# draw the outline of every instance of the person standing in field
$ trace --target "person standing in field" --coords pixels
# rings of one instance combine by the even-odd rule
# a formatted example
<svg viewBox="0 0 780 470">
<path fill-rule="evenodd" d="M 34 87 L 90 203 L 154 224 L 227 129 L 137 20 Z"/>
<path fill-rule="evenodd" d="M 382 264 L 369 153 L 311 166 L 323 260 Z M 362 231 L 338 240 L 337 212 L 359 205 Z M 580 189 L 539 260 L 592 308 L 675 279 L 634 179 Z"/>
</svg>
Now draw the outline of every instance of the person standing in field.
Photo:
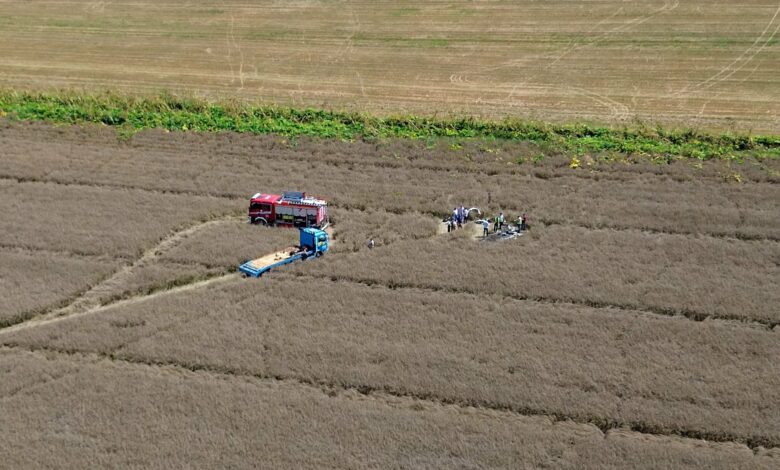
<svg viewBox="0 0 780 470">
<path fill-rule="evenodd" d="M 494 218 L 494 222 L 493 231 L 496 232 L 498 231 L 499 223 L 499 217 L 497 214 Z"/>
<path fill-rule="evenodd" d="M 453 208 L 452 217 L 453 223 L 457 223 L 458 219 L 458 212 L 457 208 Z"/>
<path fill-rule="evenodd" d="M 521 219 L 521 231 L 525 231 L 527 228 L 527 217 L 526 213 L 523 213 Z"/>
<path fill-rule="evenodd" d="M 374 238 L 370 238 L 368 242 L 368 247 L 371 251 L 374 248 L 375 244 L 375 243 L 373 239 Z"/>
<path fill-rule="evenodd" d="M 483 232 L 483 237 L 487 237 L 489 234 L 489 223 L 488 219 L 484 219 L 482 220 Z"/>
<path fill-rule="evenodd" d="M 504 225 L 505 219 L 503 212 L 500 212 L 498 220 L 499 224 L 499 230 L 502 230 Z"/>
</svg>

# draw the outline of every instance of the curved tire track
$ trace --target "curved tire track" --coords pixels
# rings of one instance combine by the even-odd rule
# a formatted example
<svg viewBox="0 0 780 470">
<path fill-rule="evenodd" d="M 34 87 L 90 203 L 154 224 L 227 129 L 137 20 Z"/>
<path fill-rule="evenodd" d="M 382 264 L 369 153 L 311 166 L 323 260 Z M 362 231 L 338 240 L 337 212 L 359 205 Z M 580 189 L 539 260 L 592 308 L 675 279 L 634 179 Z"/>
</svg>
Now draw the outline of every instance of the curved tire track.
<svg viewBox="0 0 780 470">
<path fill-rule="evenodd" d="M 114 305 L 131 303 L 170 293 L 189 290 L 225 280 L 235 274 L 223 275 L 162 291 L 103 304 L 102 299 L 109 297 L 138 269 L 153 261 L 188 237 L 210 226 L 237 219 L 235 215 L 230 215 L 198 223 L 170 234 L 164 238 L 156 245 L 148 249 L 132 263 L 123 267 L 101 282 L 92 287 L 67 305 L 0 330 L 0 334 L 10 333 L 85 315 L 96 313 Z"/>
</svg>

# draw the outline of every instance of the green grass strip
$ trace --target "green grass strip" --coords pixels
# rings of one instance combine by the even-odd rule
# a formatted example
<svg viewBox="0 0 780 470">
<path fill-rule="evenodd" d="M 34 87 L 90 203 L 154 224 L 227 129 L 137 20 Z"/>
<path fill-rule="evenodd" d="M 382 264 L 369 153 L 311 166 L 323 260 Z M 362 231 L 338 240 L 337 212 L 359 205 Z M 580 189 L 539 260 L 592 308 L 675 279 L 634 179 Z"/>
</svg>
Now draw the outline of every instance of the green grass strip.
<svg viewBox="0 0 780 470">
<path fill-rule="evenodd" d="M 620 129 L 582 124 L 550 124 L 511 118 L 498 121 L 469 118 L 436 118 L 407 115 L 401 116 L 379 117 L 361 113 L 337 112 L 313 109 L 297 109 L 272 106 L 254 106 L 229 102 L 215 103 L 202 100 L 162 95 L 151 97 L 124 96 L 112 94 L 40 93 L 0 91 L 0 113 L 24 120 L 41 120 L 50 122 L 72 124 L 95 123 L 121 127 L 132 131 L 155 128 L 180 131 L 192 130 L 205 132 L 226 131 L 263 134 L 270 133 L 291 137 L 310 136 L 345 139 L 410 138 L 501 139 L 531 141 L 548 148 L 581 154 L 603 152 L 696 158 L 703 160 L 715 158 L 741 159 L 745 157 L 780 158 L 780 136 L 739 134 L 733 133 L 715 134 L 692 129 L 678 130 L 659 128 L 624 128 Z"/>
</svg>

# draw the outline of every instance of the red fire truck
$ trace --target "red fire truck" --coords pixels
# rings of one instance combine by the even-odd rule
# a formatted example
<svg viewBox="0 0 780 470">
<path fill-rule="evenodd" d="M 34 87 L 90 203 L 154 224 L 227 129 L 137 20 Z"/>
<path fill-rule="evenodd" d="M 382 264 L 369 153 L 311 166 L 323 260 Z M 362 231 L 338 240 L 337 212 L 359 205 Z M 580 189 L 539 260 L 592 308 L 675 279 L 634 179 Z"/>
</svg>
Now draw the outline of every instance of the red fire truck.
<svg viewBox="0 0 780 470">
<path fill-rule="evenodd" d="M 311 197 L 307 197 L 304 192 L 288 191 L 281 195 L 256 193 L 251 199 L 248 213 L 250 223 L 291 227 L 314 227 L 322 229 L 327 226 L 329 221 L 326 201 Z"/>
</svg>

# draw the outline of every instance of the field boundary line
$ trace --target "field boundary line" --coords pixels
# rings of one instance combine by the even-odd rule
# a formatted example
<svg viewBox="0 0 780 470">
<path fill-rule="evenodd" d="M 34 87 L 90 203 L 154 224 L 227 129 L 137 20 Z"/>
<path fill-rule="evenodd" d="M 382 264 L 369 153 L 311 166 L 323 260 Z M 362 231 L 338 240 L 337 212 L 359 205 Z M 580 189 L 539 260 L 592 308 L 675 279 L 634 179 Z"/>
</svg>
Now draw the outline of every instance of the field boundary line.
<svg viewBox="0 0 780 470">
<path fill-rule="evenodd" d="M 304 377 L 292 374 L 255 373 L 230 367 L 196 363 L 185 364 L 175 361 L 134 358 L 107 353 L 60 349 L 49 347 L 30 347 L 5 342 L 0 344 L 0 351 L 30 353 L 47 359 L 49 354 L 78 363 L 89 362 L 99 366 L 103 360 L 116 365 L 139 366 L 156 370 L 171 369 L 209 379 L 232 379 L 239 378 L 271 383 L 278 382 L 306 387 L 319 391 L 330 398 L 350 393 L 357 393 L 362 397 L 375 400 L 393 406 L 391 401 L 400 399 L 426 403 L 442 407 L 452 407 L 458 411 L 476 409 L 487 410 L 508 416 L 545 417 L 553 424 L 567 421 L 592 425 L 607 435 L 610 430 L 628 429 L 637 434 L 701 440 L 716 443 L 739 443 L 751 449 L 755 456 L 760 450 L 780 447 L 780 442 L 766 436 L 744 436 L 722 432 L 698 430 L 685 428 L 667 428 L 648 424 L 642 421 L 626 422 L 589 414 L 570 414 L 551 412 L 544 409 L 505 403 L 495 403 L 488 400 L 476 399 L 472 400 L 442 397 L 432 393 L 415 392 L 392 386 L 375 386 L 357 383 L 345 383 L 339 381 Z"/>
<path fill-rule="evenodd" d="M 717 321 L 730 326 L 770 331 L 774 328 L 780 326 L 780 320 L 758 319 L 752 319 L 735 316 L 710 314 L 694 311 L 660 307 L 636 306 L 628 304 L 619 304 L 607 302 L 525 295 L 514 295 L 490 292 L 481 292 L 465 288 L 460 288 L 399 282 L 387 283 L 383 281 L 344 275 L 320 275 L 297 272 L 284 272 L 285 276 L 322 280 L 337 283 L 341 282 L 362 285 L 368 287 L 383 287 L 389 290 L 417 289 L 421 291 L 465 295 L 470 295 L 478 297 L 494 297 L 523 302 L 533 302 L 550 305 L 567 305 L 590 308 L 595 310 L 610 309 L 626 312 L 645 315 L 660 319 L 675 318 L 685 319 L 694 322 Z"/>
</svg>

